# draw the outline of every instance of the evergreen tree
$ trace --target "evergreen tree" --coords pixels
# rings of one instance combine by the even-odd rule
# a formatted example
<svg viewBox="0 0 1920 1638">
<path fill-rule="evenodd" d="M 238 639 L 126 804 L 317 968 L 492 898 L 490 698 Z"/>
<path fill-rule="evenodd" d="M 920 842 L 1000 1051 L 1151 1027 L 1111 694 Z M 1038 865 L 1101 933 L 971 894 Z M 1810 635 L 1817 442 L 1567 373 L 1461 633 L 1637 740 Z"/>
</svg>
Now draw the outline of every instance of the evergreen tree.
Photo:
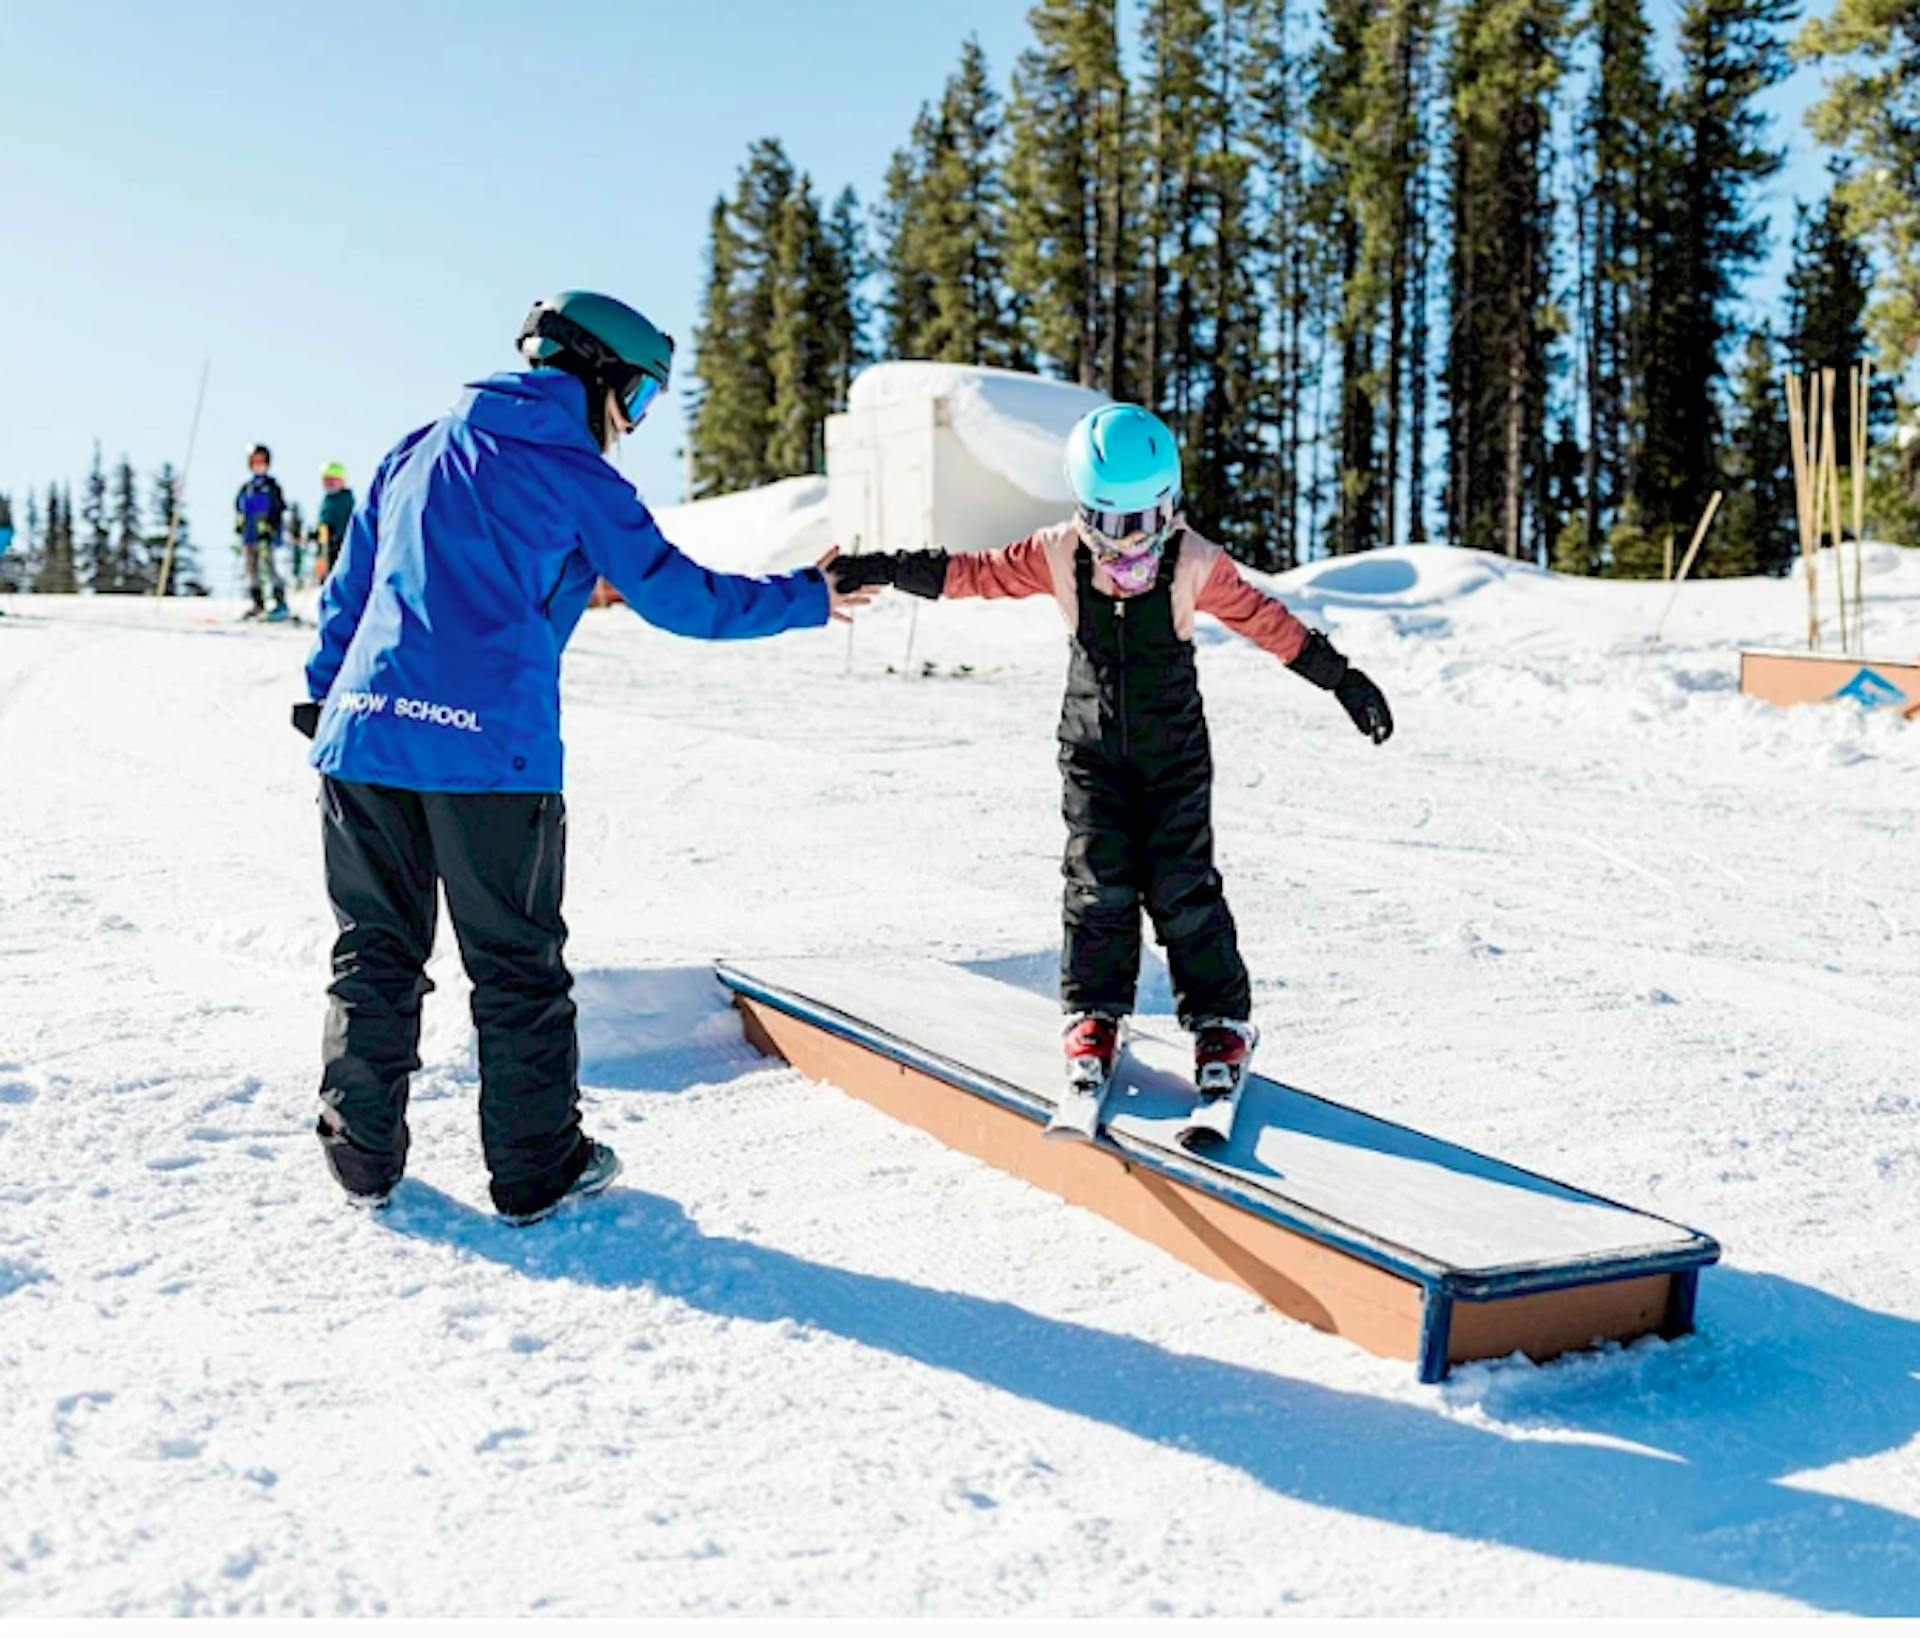
<svg viewBox="0 0 1920 1638">
<path fill-rule="evenodd" d="M 1871 327 L 1889 375 L 1902 375 L 1920 356 L 1920 4 L 1913 0 L 1835 0 L 1826 15 L 1809 20 L 1795 46 L 1798 56 L 1835 67 L 1823 98 L 1808 115 L 1815 136 L 1858 162 L 1836 189 L 1850 231 L 1880 252 L 1881 273 L 1871 314 Z"/>
<path fill-rule="evenodd" d="M 17 538 L 10 558 L 14 559 L 9 588 L 25 592 L 37 591 L 39 572 L 45 549 L 45 520 L 36 495 L 30 490 L 27 494 L 24 538 Z"/>
<path fill-rule="evenodd" d="M 81 516 L 86 532 L 81 547 L 81 573 L 87 586 L 98 595 L 121 590 L 123 576 L 114 554 L 108 514 L 108 485 L 99 443 L 96 439 L 83 493 Z"/>
<path fill-rule="evenodd" d="M 934 278 L 927 241 L 931 230 L 926 181 L 929 170 L 939 165 L 940 132 L 931 109 L 923 104 L 915 120 L 908 146 L 895 150 L 883 181 L 881 199 L 875 213 L 875 230 L 880 244 L 879 265 L 883 278 L 883 346 L 888 356 L 900 359 L 918 357 L 923 338 L 932 331 L 935 313 Z"/>
<path fill-rule="evenodd" d="M 1146 263 L 1139 307 L 1142 330 L 1136 371 L 1144 401 L 1166 418 L 1184 447 L 1196 442 L 1206 367 L 1202 337 L 1206 167 L 1213 136 L 1220 124 L 1218 70 L 1221 48 L 1205 0 L 1149 0 L 1142 22 L 1146 77 L 1142 92 L 1148 182 L 1143 229 Z"/>
<path fill-rule="evenodd" d="M 1615 511 L 1633 496 L 1637 482 L 1649 338 L 1650 277 L 1655 249 L 1655 209 L 1662 182 L 1668 112 L 1652 62 L 1651 32 L 1641 0 L 1592 0 L 1587 24 L 1594 65 L 1580 130 L 1590 170 L 1581 215 L 1584 256 L 1580 273 L 1584 311 L 1584 378 L 1588 431 L 1583 478 L 1584 534 L 1579 559 L 1594 565 Z"/>
<path fill-rule="evenodd" d="M 1312 138 L 1320 166 L 1315 176 L 1313 210 L 1328 240 L 1338 289 L 1328 295 L 1334 316 L 1330 340 L 1340 354 L 1334 439 L 1336 470 L 1335 508 L 1329 520 L 1328 550 L 1336 554 L 1356 552 L 1380 544 L 1381 492 L 1373 370 L 1378 296 L 1364 265 L 1365 227 L 1360 208 L 1363 171 L 1361 133 L 1365 117 L 1366 38 L 1372 0 L 1327 0 L 1310 107 Z"/>
<path fill-rule="evenodd" d="M 706 274 L 701 317 L 695 328 L 693 370 L 695 381 L 688 408 L 692 487 L 695 497 L 729 492 L 751 484 L 765 443 L 765 406 L 770 397 L 770 383 L 763 362 L 764 334 L 744 330 L 743 253 L 724 198 L 716 200 L 710 211 Z"/>
<path fill-rule="evenodd" d="M 1305 351 L 1316 289 L 1316 245 L 1306 222 L 1303 111 L 1308 87 L 1305 55 L 1297 51 L 1292 30 L 1297 7 L 1288 0 L 1253 0 L 1248 20 L 1245 95 L 1249 116 L 1246 142 L 1253 158 L 1257 213 L 1253 259 L 1266 289 L 1270 351 L 1260 410 L 1267 442 L 1264 556 L 1255 559 L 1273 568 L 1290 568 L 1300 561 L 1301 470 L 1307 374 Z"/>
<path fill-rule="evenodd" d="M 33 591 L 45 594 L 73 594 L 79 590 L 79 579 L 76 569 L 71 496 L 55 484 L 48 489 L 45 517 L 43 549 L 39 552 Z"/>
<path fill-rule="evenodd" d="M 1117 0 L 1037 0 L 1029 14 L 1035 42 L 1017 63 L 1009 112 L 1007 255 L 1010 282 L 1025 294 L 1020 347 L 1069 379 L 1125 397 L 1135 395 L 1128 368 L 1133 342 L 1130 327 L 1134 270 L 1129 203 L 1134 176 L 1127 83 L 1120 67 Z"/>
<path fill-rule="evenodd" d="M 1011 350 L 1005 295 L 1005 199 L 999 154 L 1001 130 L 1000 106 L 978 38 L 967 39 L 959 66 L 948 82 L 932 124 L 932 137 L 919 181 L 919 237 L 930 310 L 912 348 L 914 355 L 963 363 L 994 364 L 1006 362 Z"/>
<path fill-rule="evenodd" d="M 1384 0 L 1364 23 L 1354 125 L 1350 129 L 1352 212 L 1360 230 L 1356 274 L 1346 292 L 1346 325 L 1367 330 L 1373 362 L 1354 386 L 1370 399 L 1371 419 L 1383 432 L 1378 479 L 1383 537 L 1390 542 L 1424 532 L 1417 523 L 1402 531 L 1397 501 L 1404 478 L 1411 515 L 1420 513 L 1418 492 L 1425 482 L 1417 452 L 1424 440 L 1424 287 L 1416 291 L 1416 262 L 1425 263 L 1416 241 L 1423 228 L 1427 133 L 1422 105 L 1428 56 L 1436 23 L 1435 0 Z"/>
<path fill-rule="evenodd" d="M 833 411 L 845 409 L 854 376 L 872 359 L 867 341 L 872 308 L 863 291 L 874 270 L 858 195 L 847 185 L 836 198 L 826 226 L 824 254 L 829 264 L 830 297 L 826 321 L 830 372 L 830 400 Z"/>
<path fill-rule="evenodd" d="M 1767 121 L 1756 100 L 1786 75 L 1786 48 L 1779 29 L 1796 14 L 1798 0 L 1686 0 L 1680 19 L 1680 81 L 1672 105 L 1679 146 L 1669 167 L 1652 283 L 1645 455 L 1640 486 L 1646 520 L 1690 532 L 1714 488 L 1721 485 L 1722 381 L 1734 307 L 1744 276 L 1766 251 L 1766 224 L 1752 209 L 1752 190 L 1779 170 L 1782 155 L 1765 141 Z"/>
<path fill-rule="evenodd" d="M 694 493 L 703 496 L 751 487 L 814 466 L 810 457 L 797 466 L 800 429 L 812 408 L 814 388 L 808 362 L 826 355 L 801 333 L 804 322 L 795 316 L 814 306 L 813 292 L 803 288 L 818 257 L 818 212 L 778 141 L 763 138 L 751 145 L 731 202 L 717 201 L 710 215 L 707 282 L 695 343 L 695 372 L 700 382 L 692 412 L 691 444 Z M 781 368 L 787 372 L 784 390 L 775 381 L 776 301 L 782 323 Z M 797 189 L 806 195 L 804 203 L 790 200 Z"/>
<path fill-rule="evenodd" d="M 1557 327 L 1551 303 L 1551 206 L 1544 187 L 1549 129 L 1548 97 L 1560 76 L 1567 12 L 1564 0 L 1462 0 L 1448 69 L 1454 126 L 1450 187 L 1454 235 L 1448 370 L 1450 467 L 1448 493 L 1451 533 L 1459 544 L 1533 556 L 1543 547 L 1540 497 L 1550 349 Z"/>
<path fill-rule="evenodd" d="M 796 178 L 785 199 L 776 226 L 771 258 L 771 324 L 767 334 L 769 367 L 773 388 L 766 459 L 769 478 L 824 470 L 824 422 L 831 409 L 836 366 L 831 314 L 838 294 L 833 286 L 836 267 L 808 177 Z"/>
<path fill-rule="evenodd" d="M 1868 356 L 1867 314 L 1872 285 L 1872 272 L 1867 248 L 1850 234 L 1841 195 L 1849 176 L 1843 164 L 1834 168 L 1832 189 L 1818 207 L 1797 206 L 1793 263 L 1787 279 L 1789 324 L 1784 339 L 1791 368 L 1803 374 L 1833 368 L 1840 397 L 1835 409 L 1839 452 L 1844 465 L 1853 447 L 1852 409 L 1848 391 L 1849 372 Z"/>
<path fill-rule="evenodd" d="M 116 591 L 124 593 L 146 593 L 152 590 L 154 566 L 148 561 L 134 471 L 129 460 L 124 455 L 114 470 L 112 520 L 114 535 L 112 551 L 117 573 Z"/>
<path fill-rule="evenodd" d="M 1209 251 L 1199 289 L 1210 320 L 1206 340 L 1206 368 L 1201 410 L 1197 491 L 1189 481 L 1194 521 L 1235 553 L 1267 567 L 1276 566 L 1262 517 L 1265 457 L 1260 428 L 1263 394 L 1265 317 L 1260 294 L 1254 197 L 1254 161 L 1240 137 L 1246 123 L 1244 78 L 1250 71 L 1244 29 L 1249 16 L 1244 0 L 1222 0 L 1216 122 L 1203 173 L 1209 216 Z"/>
<path fill-rule="evenodd" d="M 1749 334 L 1735 383 L 1734 412 L 1728 443 L 1725 509 L 1712 539 L 1704 547 L 1694 570 L 1695 575 L 1786 574 L 1791 569 L 1797 549 L 1797 529 L 1787 427 L 1781 404 L 1780 367 L 1772 336 L 1762 328 Z"/>
<path fill-rule="evenodd" d="M 208 589 L 203 579 L 176 470 L 170 463 L 163 465 L 153 480 L 149 513 L 151 529 L 146 538 L 148 559 L 153 564 L 153 580 L 156 585 L 172 533 L 173 556 L 165 595 L 207 595 Z"/>
</svg>

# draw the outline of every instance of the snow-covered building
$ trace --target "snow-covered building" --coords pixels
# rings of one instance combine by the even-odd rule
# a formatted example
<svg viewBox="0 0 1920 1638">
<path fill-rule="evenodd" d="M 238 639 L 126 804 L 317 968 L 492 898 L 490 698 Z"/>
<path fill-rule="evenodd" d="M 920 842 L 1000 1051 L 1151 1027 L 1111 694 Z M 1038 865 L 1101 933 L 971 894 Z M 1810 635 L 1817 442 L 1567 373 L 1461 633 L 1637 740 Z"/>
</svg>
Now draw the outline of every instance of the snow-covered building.
<svg viewBox="0 0 1920 1638">
<path fill-rule="evenodd" d="M 1109 400 L 1102 394 L 1028 374 L 995 368 L 909 361 L 875 364 L 853 383 L 847 412 L 829 418 L 825 429 L 831 538 L 848 551 L 940 547 L 958 551 L 989 550 L 1067 514 L 1072 505 L 1063 470 L 1064 437 L 1083 415 Z"/>
</svg>

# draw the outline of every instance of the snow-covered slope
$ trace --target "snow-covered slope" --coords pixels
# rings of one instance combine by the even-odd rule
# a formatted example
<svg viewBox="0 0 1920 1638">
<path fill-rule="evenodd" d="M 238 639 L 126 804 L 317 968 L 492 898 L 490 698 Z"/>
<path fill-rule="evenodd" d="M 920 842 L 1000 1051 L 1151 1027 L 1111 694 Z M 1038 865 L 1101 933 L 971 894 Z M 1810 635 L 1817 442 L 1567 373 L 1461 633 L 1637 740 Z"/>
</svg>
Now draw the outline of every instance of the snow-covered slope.
<svg viewBox="0 0 1920 1638">
<path fill-rule="evenodd" d="M 926 361 L 891 361 L 869 367 L 856 378 L 849 393 L 849 409 L 859 411 L 904 401 L 945 397 L 951 425 L 975 459 L 1031 496 L 1070 504 L 1071 494 L 1064 475 L 1062 450 L 1067 433 L 1089 411 L 1111 401 L 1106 395 L 1019 371 Z"/>
<path fill-rule="evenodd" d="M 1791 640 L 1805 605 L 1789 584 L 1703 584 L 1682 591 L 1662 650 L 1643 653 L 1665 589 L 1567 582 L 1475 555 L 1419 548 L 1301 570 L 1282 587 L 1388 689 L 1401 732 L 1375 749 L 1319 694 L 1211 626 L 1200 656 L 1218 763 L 1216 826 L 1272 1067 L 1300 1084 L 1709 1229 L 1730 1249 L 1703 1284 L 1699 1335 L 1551 1364 L 1473 1367 L 1442 1388 L 1270 1314 L 1126 1236 L 752 1055 L 706 970 L 716 952 L 929 952 L 1040 989 L 1057 965 L 1059 619 L 1047 606 L 921 606 L 910 675 L 904 600 L 845 631 L 708 647 L 653 633 L 622 609 L 589 616 L 569 657 L 571 903 L 589 1123 L 627 1158 L 624 1182 L 589 1210 L 519 1233 L 486 1213 L 463 979 L 443 932 L 414 1095 L 412 1177 L 383 1221 L 341 1208 L 310 1136 L 330 922 L 320 888 L 311 778 L 287 724 L 304 635 L 236 626 L 211 605 L 13 598 L 0 635 L 0 1612 L 1448 1613 L 1920 1612 L 1920 855 L 1920 729 L 1844 707 L 1777 713 L 1734 692 L 1736 644 Z M 1887 551 L 1872 566 L 1875 648 L 1920 650 L 1920 558 Z M 1156 954 L 1143 1003 L 1171 1005 Z"/>
<path fill-rule="evenodd" d="M 659 509 L 656 518 L 666 537 L 708 567 L 734 573 L 766 574 L 814 563 L 830 546 L 826 478 L 815 475 L 785 479 L 753 490 Z"/>
</svg>

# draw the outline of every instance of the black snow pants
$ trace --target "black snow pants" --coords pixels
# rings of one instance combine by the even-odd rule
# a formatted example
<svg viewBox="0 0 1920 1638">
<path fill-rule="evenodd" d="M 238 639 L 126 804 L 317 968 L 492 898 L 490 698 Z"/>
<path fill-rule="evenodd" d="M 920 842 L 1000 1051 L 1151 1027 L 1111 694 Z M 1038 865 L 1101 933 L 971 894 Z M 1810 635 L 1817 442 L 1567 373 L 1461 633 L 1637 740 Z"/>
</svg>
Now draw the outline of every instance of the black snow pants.
<svg viewBox="0 0 1920 1638">
<path fill-rule="evenodd" d="M 1122 1016 L 1133 1009 L 1140 960 L 1142 906 L 1166 953 L 1179 1017 L 1186 1027 L 1211 1016 L 1243 1021 L 1250 1016 L 1250 984 L 1213 856 L 1211 812 L 1212 762 L 1192 643 L 1176 630 L 1171 595 L 1181 543 L 1174 537 L 1152 590 L 1120 601 L 1094 589 L 1091 558 L 1084 545 L 1076 553 L 1077 616 L 1059 738 L 1067 831 L 1061 997 L 1066 1011 L 1099 1010 Z"/>
<path fill-rule="evenodd" d="M 585 1166 L 589 1150 L 580 1132 L 575 1017 L 561 908 L 564 878 L 565 810 L 561 795 L 425 793 L 327 778 L 320 792 L 327 887 L 338 925 L 323 1053 L 319 1133 L 328 1165 L 344 1188 L 364 1195 L 389 1189 L 404 1172 L 409 1136 L 405 1117 L 410 1075 L 419 1068 L 420 1007 L 432 986 L 424 971 L 434 943 L 438 888 L 443 886 L 464 964 L 473 984 L 472 1011 L 479 1042 L 481 1135 L 496 1209 L 515 1214 L 537 1210 L 562 1196 Z"/>
</svg>

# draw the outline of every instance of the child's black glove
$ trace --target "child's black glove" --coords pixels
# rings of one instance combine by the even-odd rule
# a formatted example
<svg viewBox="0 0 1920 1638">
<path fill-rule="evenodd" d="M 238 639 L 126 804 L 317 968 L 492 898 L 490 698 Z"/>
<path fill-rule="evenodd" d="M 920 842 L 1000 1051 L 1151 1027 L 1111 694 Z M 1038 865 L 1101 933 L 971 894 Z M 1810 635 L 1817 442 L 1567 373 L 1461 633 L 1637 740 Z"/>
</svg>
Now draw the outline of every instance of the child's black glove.
<svg viewBox="0 0 1920 1638">
<path fill-rule="evenodd" d="M 291 715 L 292 724 L 298 732 L 310 740 L 315 737 L 322 709 L 321 703 L 313 702 L 303 702 L 293 705 Z"/>
<path fill-rule="evenodd" d="M 898 559 L 895 554 L 885 553 L 839 555 L 822 571 L 829 577 L 836 591 L 846 593 L 873 587 L 886 587 L 895 584 Z"/>
<path fill-rule="evenodd" d="M 1383 744 L 1392 736 L 1394 725 L 1390 709 L 1382 691 L 1364 672 L 1349 666 L 1343 678 L 1333 689 L 1334 695 L 1359 730 L 1370 737 L 1377 744 Z"/>
<path fill-rule="evenodd" d="M 1378 744 L 1383 743 L 1393 734 L 1393 721 L 1387 702 L 1378 685 L 1347 661 L 1319 631 L 1312 631 L 1301 651 L 1288 667 L 1316 686 L 1331 691 L 1360 731 Z"/>
<path fill-rule="evenodd" d="M 832 577 L 835 589 L 843 593 L 874 587 L 894 586 L 913 595 L 928 599 L 938 599 L 943 593 L 949 555 L 940 549 L 910 553 L 871 553 L 837 557 L 823 571 Z"/>
</svg>

